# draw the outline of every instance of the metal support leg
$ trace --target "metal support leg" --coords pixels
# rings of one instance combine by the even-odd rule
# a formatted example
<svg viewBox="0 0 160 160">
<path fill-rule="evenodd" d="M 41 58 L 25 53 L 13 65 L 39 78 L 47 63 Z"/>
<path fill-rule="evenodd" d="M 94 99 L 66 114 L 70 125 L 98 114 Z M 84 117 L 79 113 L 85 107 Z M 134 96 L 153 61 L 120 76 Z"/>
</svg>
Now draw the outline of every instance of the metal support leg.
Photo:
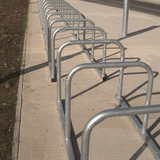
<svg viewBox="0 0 160 160">
<path fill-rule="evenodd" d="M 128 20 L 129 8 L 129 1 L 131 0 L 124 0 L 124 6 L 123 17 L 123 21 L 122 34 L 124 37 L 127 36 Z"/>
</svg>

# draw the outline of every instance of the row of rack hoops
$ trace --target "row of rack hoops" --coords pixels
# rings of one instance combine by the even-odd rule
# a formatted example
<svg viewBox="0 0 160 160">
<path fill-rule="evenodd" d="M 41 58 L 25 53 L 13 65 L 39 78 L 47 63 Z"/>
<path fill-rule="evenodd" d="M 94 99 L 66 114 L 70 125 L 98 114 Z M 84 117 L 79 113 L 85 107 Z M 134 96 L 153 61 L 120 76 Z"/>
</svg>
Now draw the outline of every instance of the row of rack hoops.
<svg viewBox="0 0 160 160">
<path fill-rule="evenodd" d="M 96 69 L 99 75 L 103 81 L 107 80 L 107 76 L 105 72 L 105 68 L 120 68 L 119 77 L 118 92 L 116 96 L 117 101 L 122 107 L 103 111 L 93 116 L 86 124 L 83 131 L 81 145 L 81 160 L 89 160 L 89 147 L 90 135 L 93 128 L 102 121 L 110 117 L 129 116 L 132 122 L 142 138 L 147 144 L 156 159 L 160 160 L 160 152 L 157 146 L 150 136 L 147 132 L 147 128 L 149 113 L 155 113 L 160 112 L 160 105 L 150 105 L 153 85 L 153 73 L 150 67 L 146 63 L 142 62 L 124 62 L 125 54 L 123 45 L 119 41 L 112 39 L 107 39 L 105 31 L 101 28 L 95 26 L 95 25 L 90 19 L 86 19 L 84 15 L 70 5 L 70 4 L 63 0 L 38 0 L 38 4 L 43 32 L 47 55 L 48 57 L 48 65 L 50 69 L 51 81 L 53 82 L 57 82 L 57 103 L 59 111 L 63 132 L 67 150 L 69 160 L 75 160 L 73 148 L 71 140 L 71 120 L 70 116 L 71 112 L 71 91 L 72 79 L 76 73 L 82 70 L 87 69 Z M 124 100 L 122 96 L 123 78 L 124 67 L 139 67 L 143 68 L 147 71 L 148 75 L 148 84 L 145 104 L 144 106 L 130 107 L 128 105 Z M 66 79 L 65 92 L 65 103 L 63 107 L 61 95 L 61 55 L 64 48 L 70 45 L 77 45 L 77 44 L 81 47 L 83 51 L 87 56 L 91 63 L 87 63 L 81 64 L 73 68 L 68 74 Z M 112 43 L 118 46 L 120 50 L 120 62 L 106 62 L 106 45 Z M 56 35 L 62 31 L 71 31 L 73 36 L 76 40 L 71 40 L 64 43 L 59 47 L 57 54 L 57 59 L 55 62 L 55 45 Z M 97 44 L 101 44 L 103 47 L 102 59 L 102 63 L 97 63 L 94 57 L 95 47 L 93 47 Z M 60 27 L 56 29 L 53 33 L 51 31 L 52 27 L 59 22 L 64 22 L 65 27 Z M 100 32 L 103 38 L 104 39 L 95 39 L 95 34 L 96 30 Z M 135 115 L 140 115 L 138 114 L 143 114 L 144 116 L 142 124 L 140 123 Z M 87 40 L 86 38 L 87 30 L 92 32 L 91 40 Z M 91 53 L 86 47 L 87 43 L 91 45 Z M 87 27 L 86 23 L 90 23 L 90 27 Z M 80 39 L 80 31 L 83 33 Z M 58 16 L 60 18 L 53 18 Z"/>
</svg>

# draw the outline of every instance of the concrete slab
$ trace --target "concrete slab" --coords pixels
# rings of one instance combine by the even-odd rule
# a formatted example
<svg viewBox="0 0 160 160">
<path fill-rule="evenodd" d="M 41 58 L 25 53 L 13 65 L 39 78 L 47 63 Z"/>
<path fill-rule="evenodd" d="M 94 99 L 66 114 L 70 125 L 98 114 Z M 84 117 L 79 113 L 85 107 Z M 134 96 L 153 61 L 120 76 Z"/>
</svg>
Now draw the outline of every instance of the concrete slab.
<svg viewBox="0 0 160 160">
<path fill-rule="evenodd" d="M 56 102 L 57 92 L 57 83 L 50 83 L 50 76 L 43 36 L 36 0 L 31 0 L 29 5 L 28 20 L 28 27 L 26 35 L 25 46 L 23 57 L 24 61 L 24 72 L 20 79 L 18 102 L 20 106 L 19 111 L 21 112 L 17 116 L 17 121 L 20 125 L 19 136 L 19 146 L 17 150 L 18 156 L 18 160 L 48 160 L 52 159 L 56 160 L 67 159 L 67 155 Z M 109 6 L 80 0 L 65 0 L 68 2 L 96 24 L 96 26 L 104 29 L 108 39 L 117 39 L 125 46 L 126 56 L 125 61 L 143 61 L 150 65 L 153 70 L 154 76 L 154 84 L 152 98 L 152 105 L 156 104 L 160 104 L 160 89 L 159 64 L 160 58 L 159 54 L 160 48 L 160 22 L 159 17 L 133 11 L 130 12 L 129 27 L 128 37 L 121 37 L 121 31 L 123 10 L 119 8 Z M 118 88 L 118 79 L 119 69 L 106 69 L 106 72 L 109 77 L 109 81 L 103 82 L 93 68 L 92 70 L 83 70 L 75 75 L 72 82 L 72 95 L 71 106 L 72 104 L 71 118 L 74 130 L 72 137 L 76 159 L 79 160 L 80 155 L 81 139 L 82 130 L 87 121 L 95 114 L 103 110 L 118 107 L 118 104 L 115 98 Z M 118 118 L 111 118 L 99 124 L 93 131 L 91 135 L 90 152 L 90 159 L 95 160 L 113 159 L 124 160 L 132 160 L 136 159 L 143 160 L 152 160 L 154 158 L 149 149 L 145 144 L 127 117 L 122 117 Z M 131 107 L 144 105 L 147 85 L 147 75 L 145 70 L 140 68 L 125 68 L 123 95 Z M 66 47 L 62 54 L 62 99 L 64 99 L 65 80 L 68 73 L 72 68 L 79 64 L 89 62 L 87 58 L 78 45 Z M 150 115 L 148 129 L 154 139 L 160 144 L 159 129 L 159 113 Z M 119 62 L 120 53 L 116 45 L 107 45 L 107 62 Z M 57 35 L 56 40 L 56 52 L 61 44 L 69 40 L 73 40 L 70 32 L 62 32 Z M 95 57 L 100 63 L 102 54 L 102 47 L 98 47 L 95 52 Z M 101 35 L 96 31 L 96 39 L 102 39 Z M 64 26 L 60 22 L 57 26 Z M 88 32 L 87 39 L 91 38 Z"/>
</svg>

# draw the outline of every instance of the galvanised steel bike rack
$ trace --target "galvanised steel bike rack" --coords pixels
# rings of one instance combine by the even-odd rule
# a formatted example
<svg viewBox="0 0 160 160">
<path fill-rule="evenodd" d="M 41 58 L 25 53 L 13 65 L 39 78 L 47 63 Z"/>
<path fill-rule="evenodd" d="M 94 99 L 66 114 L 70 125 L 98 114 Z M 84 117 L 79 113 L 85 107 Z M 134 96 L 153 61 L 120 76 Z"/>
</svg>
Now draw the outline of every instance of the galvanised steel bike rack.
<svg viewBox="0 0 160 160">
<path fill-rule="evenodd" d="M 42 2 L 42 5 L 39 1 L 38 5 L 40 10 L 41 20 L 41 22 L 43 30 L 44 37 L 45 41 L 45 45 L 47 46 L 47 39 L 46 34 L 47 36 L 46 32 L 48 31 L 48 26 L 49 18 L 54 15 L 60 15 L 61 17 L 61 18 L 66 15 L 66 18 L 68 14 L 70 17 L 73 13 L 77 13 L 79 12 L 67 3 L 68 2 L 62 1 L 54 1 L 46 0 Z M 48 12 L 53 10 L 53 11 L 57 11 L 52 13 L 47 16 Z M 48 7 L 53 7 L 51 8 L 47 9 Z M 68 12 L 69 10 L 69 14 Z"/>
<path fill-rule="evenodd" d="M 115 40 L 97 40 L 91 41 L 87 40 L 83 41 L 78 41 L 79 40 L 75 41 L 70 41 L 63 44 L 59 49 L 57 53 L 57 102 L 61 119 L 63 130 L 64 132 L 64 121 L 65 123 L 64 114 L 62 103 L 61 96 L 61 55 L 62 51 L 66 46 L 76 44 L 82 44 L 80 45 L 87 44 L 109 44 L 113 43 L 119 46 L 119 47 L 121 51 L 121 61 L 123 64 L 124 60 L 124 49 L 120 42 L 119 42 Z M 74 155 L 73 150 L 70 139 L 68 140 L 66 140 L 66 144 L 69 158 L 69 160 L 74 160 Z M 100 64 L 102 67 L 97 67 L 97 69 L 103 68 L 103 72 L 102 73 L 105 73 L 105 68 L 107 67 L 103 67 L 103 66 L 101 62 Z M 121 75 L 123 75 L 123 68 L 120 68 Z M 120 84 L 121 84 L 123 80 L 123 76 L 120 80 Z M 104 60 L 106 59 L 106 55 L 103 56 Z M 91 63 L 91 65 L 97 64 L 95 63 Z M 101 75 L 105 76 L 103 74 Z"/>
<path fill-rule="evenodd" d="M 102 76 L 103 80 L 106 79 L 105 74 L 105 68 L 120 68 L 119 85 L 118 94 L 116 95 L 116 99 L 123 108 L 119 108 L 103 111 L 97 114 L 88 121 L 83 131 L 82 137 L 81 154 L 81 160 L 88 160 L 89 156 L 89 141 L 91 132 L 95 125 L 96 125 L 108 117 L 123 116 L 131 115 L 130 118 L 133 123 L 143 139 L 150 149 L 156 159 L 160 159 L 160 152 L 154 142 L 148 134 L 146 130 L 147 126 L 149 113 L 153 113 L 160 112 L 160 106 L 158 105 L 150 106 L 152 88 L 153 84 L 153 74 L 151 68 L 147 64 L 140 62 L 124 62 L 124 49 L 122 45 L 118 42 L 114 40 L 106 40 L 106 36 L 103 40 L 94 40 L 95 36 L 95 31 L 96 29 L 92 21 L 85 19 L 84 15 L 80 13 L 69 4 L 63 0 L 43 0 L 38 2 L 43 30 L 48 57 L 49 62 L 52 64 L 51 69 L 55 66 L 54 58 L 55 54 L 54 50 L 55 37 L 58 32 L 62 30 L 71 30 L 74 37 L 78 41 L 70 41 L 63 44 L 59 49 L 57 55 L 57 102 L 61 119 L 63 131 L 65 139 L 69 160 L 75 160 L 72 146 L 70 138 L 70 128 L 71 124 L 70 119 L 71 105 L 71 81 L 74 74 L 81 70 L 86 69 L 93 68 L 98 69 L 101 76 Z M 137 107 L 132 108 L 127 105 L 122 96 L 123 74 L 124 67 L 138 67 L 138 66 L 146 69 L 148 73 L 148 84 L 146 100 L 145 106 Z M 104 44 L 103 53 L 103 63 L 99 63 L 83 64 L 79 65 L 71 70 L 67 76 L 65 94 L 65 115 L 63 109 L 61 97 L 61 55 L 62 51 L 66 46 L 79 44 L 84 51 L 88 56 L 91 62 L 95 62 L 94 59 L 94 44 Z M 120 48 L 121 52 L 121 62 L 111 63 L 104 63 L 106 58 L 106 44 L 113 43 L 117 44 Z M 51 41 L 51 26 L 56 22 L 64 22 L 67 27 L 59 28 L 53 33 L 52 38 L 52 44 Z M 92 30 L 92 41 L 85 40 L 85 30 Z M 134 115 L 138 114 L 144 114 L 143 124 L 141 125 L 137 119 Z M 48 25 L 50 17 L 54 15 L 59 15 L 61 19 L 56 19 Z M 85 44 L 92 44 L 91 54 L 85 47 Z M 83 30 L 83 41 L 79 39 L 79 30 Z M 85 22 L 90 21 L 91 27 L 85 27 Z M 84 26 L 82 27 L 79 26 L 79 22 L 84 22 Z M 124 26 L 125 30 L 122 34 L 126 34 L 127 30 Z M 56 11 L 47 15 L 49 11 L 53 11 L 51 10 Z M 77 27 L 74 26 L 75 22 L 77 22 Z M 74 30 L 77 30 L 77 34 L 74 33 Z M 54 75 L 55 71 L 50 71 Z M 51 43 L 53 46 L 51 51 Z"/>
<path fill-rule="evenodd" d="M 51 80 L 52 82 L 56 81 L 55 68 L 55 37 L 58 32 L 62 30 L 71 30 L 72 32 L 73 37 L 77 40 L 81 40 L 79 38 L 79 31 L 82 30 L 83 32 L 83 40 L 85 40 L 86 34 L 85 30 L 91 30 L 92 32 L 92 40 L 96 39 L 95 38 L 95 30 L 99 30 L 102 34 L 103 36 L 103 40 L 106 40 L 106 34 L 103 29 L 96 27 L 95 27 L 94 23 L 90 20 L 87 19 L 86 20 L 84 15 L 78 12 L 79 11 L 75 9 L 67 3 L 64 2 L 66 1 L 60 1 L 60 3 L 59 3 L 56 1 L 51 2 L 50 0 L 46 0 L 42 2 L 42 4 L 43 16 L 42 16 L 45 21 L 43 25 L 44 27 L 44 36 L 47 54 L 48 56 L 48 62 L 50 70 L 51 76 Z M 85 43 L 82 44 L 80 44 L 80 46 L 87 55 L 90 61 L 95 63 L 96 62 L 94 59 L 94 44 L 92 44 L 91 50 L 91 54 L 85 46 Z M 51 29 L 54 23 L 56 23 L 57 22 L 64 22 L 67 27 L 59 28 L 57 30 L 56 29 L 52 35 L 52 39 L 51 36 Z M 54 15 L 59 15 L 60 17 L 60 19 L 56 19 L 49 23 L 49 19 Z M 104 81 L 106 79 L 104 75 L 105 75 L 104 71 L 100 69 L 98 69 L 99 74 L 100 74 Z M 104 43 L 103 53 L 103 57 L 106 55 L 106 44 Z M 86 27 L 86 22 L 90 22 L 88 23 L 92 26 L 90 27 Z M 48 14 L 49 11 L 53 11 L 59 11 Z M 83 27 L 82 27 L 78 24 L 81 22 L 83 23 Z M 77 34 L 74 33 L 75 30 L 77 30 Z M 75 26 L 75 21 L 77 24 L 77 26 Z M 104 57 L 103 60 L 103 62 L 105 62 Z M 52 8 L 48 8 L 48 7 L 52 7 Z M 69 19 L 68 17 L 69 15 Z"/>
<path fill-rule="evenodd" d="M 44 1 L 38 0 L 38 5 L 40 12 L 41 22 L 43 29 L 44 27 L 44 8 L 47 7 L 45 8 L 49 7 L 45 5 L 49 4 L 48 3 L 53 6 L 55 6 L 61 8 L 62 5 L 70 5 L 66 2 L 61 0 L 57 1 L 58 0 L 42 0 Z"/>
<path fill-rule="evenodd" d="M 66 9 L 64 10 L 75 11 L 73 12 L 68 13 L 70 12 L 58 12 L 50 13 L 46 18 L 45 26 L 44 30 L 45 36 L 47 35 L 48 27 L 49 19 L 52 17 L 50 16 L 57 15 L 61 16 L 62 19 L 65 15 L 67 18 L 68 15 L 73 16 L 71 15 L 76 15 L 81 16 L 85 19 L 84 15 L 80 13 L 73 9 Z M 45 37 L 46 39 L 48 38 L 46 37 Z"/>
<path fill-rule="evenodd" d="M 58 95 L 57 102 L 63 130 L 67 150 L 68 154 L 69 160 L 75 160 L 73 149 L 70 136 L 71 128 L 71 118 L 70 120 L 71 114 L 71 82 L 74 75 L 78 72 L 84 69 L 103 68 L 120 68 L 118 94 L 116 95 L 116 99 L 117 99 L 119 103 L 123 108 L 115 109 L 114 109 L 103 111 L 97 114 L 92 118 L 88 121 L 83 131 L 82 138 L 81 159 L 82 160 L 88 160 L 89 154 L 89 144 L 90 134 L 94 126 L 95 126 L 102 121 L 108 117 L 123 116 L 131 115 L 130 118 L 135 127 L 140 134 L 143 139 L 148 146 L 155 157 L 158 160 L 160 159 L 160 152 L 159 150 L 150 136 L 146 131 L 147 127 L 149 113 L 153 113 L 160 112 L 160 105 L 158 105 L 150 106 L 151 98 L 153 83 L 153 73 L 151 69 L 146 63 L 140 62 L 116 62 L 112 63 L 100 63 L 92 64 L 94 63 L 88 64 L 81 64 L 73 68 L 69 73 L 66 79 L 65 92 L 65 106 L 62 105 L 62 101 L 60 95 Z M 122 97 L 123 77 L 123 71 L 125 67 L 141 67 L 145 69 L 147 71 L 148 75 L 148 82 L 146 99 L 145 106 L 131 108 L 125 103 Z M 143 124 L 140 123 L 135 115 L 137 115 L 138 114 L 144 114 Z M 65 113 L 63 109 L 63 108 L 65 108 Z"/>
<path fill-rule="evenodd" d="M 94 127 L 101 122 L 107 118 L 112 117 L 125 116 L 129 116 L 131 119 L 132 117 L 136 120 L 135 114 L 136 115 L 143 114 L 156 113 L 160 112 L 160 105 L 153 105 L 151 106 L 145 106 L 129 108 L 119 108 L 107 110 L 101 112 L 97 114 L 90 119 L 85 126 L 83 130 L 82 136 L 81 149 L 81 160 L 89 160 L 89 145 L 91 132 Z M 141 125 L 138 123 L 136 127 L 138 126 L 137 130 L 138 130 L 141 136 L 150 149 L 154 156 L 157 160 L 160 160 L 160 152 L 159 150 L 152 140 L 151 137 L 150 138 L 148 134 L 146 131 L 143 135 Z M 147 140 L 148 138 L 149 140 L 149 141 Z"/>
<path fill-rule="evenodd" d="M 74 40 L 76 41 L 70 41 L 66 42 L 63 44 L 62 44 L 57 53 L 57 101 L 61 101 L 61 56 L 63 49 L 67 46 L 71 45 L 75 45 L 80 44 L 78 45 L 89 44 L 102 44 L 104 45 L 103 58 L 103 63 L 106 62 L 106 51 L 105 53 L 106 44 L 115 44 L 119 47 L 121 52 L 121 57 L 120 55 L 121 62 L 125 62 L 124 61 L 125 54 L 124 49 L 122 45 L 119 41 L 115 40 L 96 40 L 92 41 L 88 40 L 82 41 Z M 105 71 L 105 66 L 103 69 L 103 66 L 101 70 L 101 68 L 97 68 L 98 73 L 99 73 L 103 80 L 106 80 L 107 76 L 106 78 Z M 123 72 L 123 69 L 121 69 L 120 72 Z M 90 56 L 89 54 L 88 56 Z M 90 60 L 90 57 L 89 58 Z"/>
<path fill-rule="evenodd" d="M 52 40 L 51 39 L 51 29 L 54 23 L 55 24 L 57 22 L 62 22 L 66 23 L 67 26 L 71 27 L 69 23 L 68 25 L 68 22 L 72 22 L 72 24 L 73 22 L 72 27 L 74 27 L 74 22 L 80 22 L 84 22 L 84 26 L 85 28 L 85 23 L 88 22 L 89 22 L 89 24 L 93 27 L 95 26 L 93 22 L 91 20 L 87 19 L 56 19 L 52 21 L 49 25 L 47 33 L 47 45 L 48 43 L 47 50 L 48 54 L 50 57 L 47 58 L 49 58 L 48 61 L 48 62 L 52 61 L 50 60 L 51 55 L 52 51 L 51 50 L 51 45 L 52 43 L 52 48 L 55 48 L 53 47 L 54 43 L 53 45 L 54 41 Z M 85 32 L 83 32 L 83 40 L 85 40 Z M 78 37 L 79 39 L 79 33 L 77 28 L 77 38 Z M 77 27 L 78 27 L 79 24 L 77 23 Z M 75 33 L 73 32 L 72 32 L 73 35 Z M 72 30 L 74 31 L 74 29 Z M 56 32 L 55 30 L 54 32 Z M 55 52 L 54 50 L 53 52 Z"/>
<path fill-rule="evenodd" d="M 70 4 L 62 0 L 56 1 L 58 0 L 44 0 L 40 3 L 38 4 L 40 5 L 39 8 L 41 8 L 41 12 L 44 16 L 44 9 L 46 9 L 48 7 L 53 7 L 64 8 L 66 6 L 67 7 L 68 6 L 72 7 Z M 50 5 L 47 5 L 48 4 Z"/>
<path fill-rule="evenodd" d="M 75 30 L 79 30 L 77 31 L 82 30 L 82 31 L 91 30 L 92 32 L 92 41 L 96 40 L 95 39 L 95 32 L 96 30 L 101 32 L 104 42 L 107 39 L 106 34 L 104 30 L 98 27 L 77 27 L 79 28 L 75 27 L 61 27 L 63 28 L 59 28 L 53 33 L 52 38 L 52 44 L 51 61 L 51 66 L 50 64 L 51 77 L 52 81 L 55 81 L 55 76 L 56 78 L 55 71 L 55 38 L 58 32 L 65 30 L 73 30 L 71 31 Z M 91 43 L 89 40 L 89 42 L 85 41 L 85 32 L 83 32 L 83 39 L 82 44 L 80 41 L 76 42 L 75 41 L 73 42 L 72 40 L 72 44 L 79 44 L 83 50 L 86 54 L 88 58 L 91 62 L 96 63 L 95 59 L 94 58 L 94 43 L 96 44 L 100 41 L 102 40 L 99 40 L 95 42 Z M 103 62 L 107 61 L 106 60 L 106 43 L 104 43 L 103 46 Z M 105 72 L 103 69 L 103 74 L 101 70 L 96 70 L 100 73 L 99 74 L 104 81 L 106 77 L 104 72 Z M 86 49 L 85 44 L 86 43 L 92 44 L 91 51 L 91 53 Z M 73 36 L 77 39 L 79 40 L 79 34 L 75 35 L 73 32 Z M 49 61 L 50 63 L 50 58 Z M 66 43 L 68 43 L 67 41 Z"/>
</svg>

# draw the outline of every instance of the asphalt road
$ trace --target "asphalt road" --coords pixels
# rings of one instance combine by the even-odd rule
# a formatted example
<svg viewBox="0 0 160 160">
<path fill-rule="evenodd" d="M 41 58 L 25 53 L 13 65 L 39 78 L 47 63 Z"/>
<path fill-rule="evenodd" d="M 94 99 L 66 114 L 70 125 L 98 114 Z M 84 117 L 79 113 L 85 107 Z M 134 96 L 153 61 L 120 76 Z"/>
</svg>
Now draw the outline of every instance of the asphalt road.
<svg viewBox="0 0 160 160">
<path fill-rule="evenodd" d="M 130 2 L 129 9 L 132 10 L 140 12 L 142 12 L 158 16 L 160 16 L 160 2 L 158 5 L 158 1 L 156 5 L 156 3 L 152 3 L 152 1 L 146 0 L 148 1 L 143 2 L 145 1 L 141 1 L 137 0 L 139 1 L 134 0 L 130 0 Z M 87 1 L 91 2 L 98 3 L 102 4 L 116 7 L 121 8 L 123 8 L 124 2 L 124 0 L 81 0 L 83 1 Z"/>
</svg>

